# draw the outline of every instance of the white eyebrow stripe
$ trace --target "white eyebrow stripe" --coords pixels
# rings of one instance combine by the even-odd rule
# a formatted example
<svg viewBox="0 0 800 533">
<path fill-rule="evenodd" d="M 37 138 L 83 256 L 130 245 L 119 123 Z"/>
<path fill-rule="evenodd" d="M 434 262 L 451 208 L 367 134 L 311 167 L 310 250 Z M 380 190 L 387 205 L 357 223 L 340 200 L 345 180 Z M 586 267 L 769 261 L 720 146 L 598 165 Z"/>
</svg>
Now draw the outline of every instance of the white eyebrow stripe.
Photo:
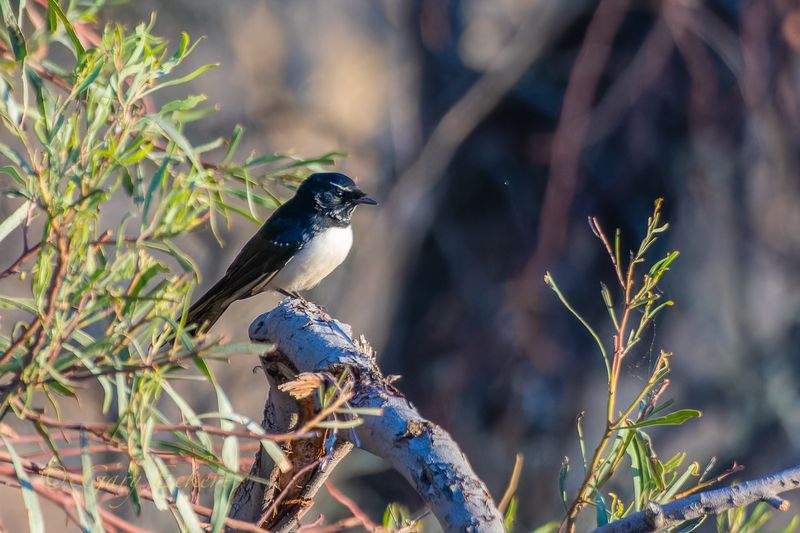
<svg viewBox="0 0 800 533">
<path fill-rule="evenodd" d="M 329 183 L 335 187 L 339 188 L 341 190 L 345 191 L 349 190 L 349 189 L 345 187 L 335 183 L 331 182 Z"/>
</svg>

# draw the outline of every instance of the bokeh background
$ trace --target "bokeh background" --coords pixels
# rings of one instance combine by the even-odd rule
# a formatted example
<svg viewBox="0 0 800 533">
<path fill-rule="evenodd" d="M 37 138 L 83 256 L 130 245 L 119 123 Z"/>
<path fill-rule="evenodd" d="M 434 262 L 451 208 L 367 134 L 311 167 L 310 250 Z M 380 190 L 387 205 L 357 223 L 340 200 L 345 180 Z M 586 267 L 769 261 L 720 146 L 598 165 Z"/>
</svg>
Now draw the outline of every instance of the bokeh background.
<svg viewBox="0 0 800 533">
<path fill-rule="evenodd" d="M 702 464 L 715 455 L 720 469 L 736 461 L 747 466 L 741 480 L 800 462 L 800 178 L 800 5 L 792 0 L 659 0 L 341 0 L 268 1 L 138 0 L 106 11 L 104 17 L 133 26 L 157 11 L 156 32 L 176 43 L 181 31 L 206 38 L 190 59 L 194 66 L 217 61 L 221 66 L 194 80 L 188 92 L 206 94 L 219 111 L 187 131 L 193 142 L 229 134 L 237 123 L 246 127 L 243 149 L 314 155 L 337 149 L 350 154 L 337 165 L 382 202 L 378 209 L 361 208 L 355 218 L 356 247 L 345 265 L 308 296 L 372 341 L 385 372 L 404 376 L 398 384 L 424 414 L 451 432 L 497 499 L 503 494 L 517 452 L 526 457 L 520 487 L 519 532 L 561 516 L 557 474 L 564 455 L 580 464 L 574 417 L 583 410 L 588 443 L 595 441 L 605 413 L 604 365 L 590 338 L 543 284 L 543 272 L 550 270 L 567 296 L 608 338 L 610 330 L 598 287 L 614 280 L 608 257 L 585 223 L 588 215 L 597 215 L 608 230 L 620 226 L 630 248 L 638 242 L 655 198 L 664 196 L 671 229 L 654 252 L 682 251 L 663 287 L 676 305 L 661 316 L 638 351 L 626 360 L 625 378 L 633 391 L 660 348 L 675 352 L 669 395 L 681 406 L 703 409 L 703 417 L 684 426 L 653 431 L 656 450 L 665 458 L 683 450 Z M 378 520 L 387 502 L 398 500 L 418 512 L 420 503 L 404 481 L 366 453 L 352 454 L 337 474 L 336 484 Z M 235 221 L 221 249 L 210 233 L 193 236 L 188 245 L 204 272 L 203 290 L 214 282 L 256 228 L 246 221 Z M 259 420 L 265 396 L 263 376 L 251 372 L 255 361 L 238 358 L 218 370 L 237 410 Z M 234 305 L 213 331 L 241 341 L 253 317 L 274 305 L 275 297 L 264 295 Z M 347 512 L 323 498 L 319 508 L 331 519 Z M 196 397 L 197 409 L 214 409 L 214 398 Z M 581 475 L 575 467 L 567 485 L 574 491 Z M 611 486 L 624 495 L 629 486 Z"/>
</svg>

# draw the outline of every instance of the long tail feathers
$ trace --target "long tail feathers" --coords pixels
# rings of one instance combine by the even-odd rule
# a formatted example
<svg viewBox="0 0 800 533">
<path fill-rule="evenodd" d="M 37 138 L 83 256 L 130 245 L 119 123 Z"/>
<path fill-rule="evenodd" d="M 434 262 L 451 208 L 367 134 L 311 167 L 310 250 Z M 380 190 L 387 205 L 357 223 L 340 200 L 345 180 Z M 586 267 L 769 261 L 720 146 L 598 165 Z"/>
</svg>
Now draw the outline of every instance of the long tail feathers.
<svg viewBox="0 0 800 533">
<path fill-rule="evenodd" d="M 229 281 L 226 276 L 210 289 L 196 302 L 190 308 L 187 315 L 186 326 L 194 325 L 196 328 L 194 334 L 206 332 L 212 327 L 227 308 L 236 298 L 231 298 Z"/>
</svg>

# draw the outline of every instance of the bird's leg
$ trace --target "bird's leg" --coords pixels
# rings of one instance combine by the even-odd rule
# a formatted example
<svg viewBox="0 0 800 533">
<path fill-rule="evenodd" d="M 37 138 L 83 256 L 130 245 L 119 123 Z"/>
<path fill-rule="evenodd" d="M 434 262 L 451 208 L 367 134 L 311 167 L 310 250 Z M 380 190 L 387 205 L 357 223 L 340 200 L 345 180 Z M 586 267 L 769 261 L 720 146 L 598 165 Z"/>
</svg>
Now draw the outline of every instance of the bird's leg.
<svg viewBox="0 0 800 533">
<path fill-rule="evenodd" d="M 284 289 L 280 288 L 278 288 L 275 290 L 285 296 L 295 299 L 297 299 L 304 303 L 308 303 L 309 302 L 296 291 L 288 291 Z"/>
<path fill-rule="evenodd" d="M 281 288 L 276 288 L 276 291 L 283 295 L 287 297 L 294 297 L 294 295 L 288 291 L 285 290 Z"/>
</svg>

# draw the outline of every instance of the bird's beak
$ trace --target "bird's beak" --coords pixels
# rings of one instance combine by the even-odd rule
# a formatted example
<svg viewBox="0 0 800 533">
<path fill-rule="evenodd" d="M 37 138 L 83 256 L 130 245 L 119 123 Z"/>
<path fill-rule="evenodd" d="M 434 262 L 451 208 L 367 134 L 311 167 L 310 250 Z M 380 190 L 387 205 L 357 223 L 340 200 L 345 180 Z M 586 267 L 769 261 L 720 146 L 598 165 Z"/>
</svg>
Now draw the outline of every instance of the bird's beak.
<svg viewBox="0 0 800 533">
<path fill-rule="evenodd" d="M 371 198 L 364 193 L 359 190 L 360 196 L 353 199 L 353 202 L 357 204 L 378 205 L 377 201 Z"/>
</svg>

